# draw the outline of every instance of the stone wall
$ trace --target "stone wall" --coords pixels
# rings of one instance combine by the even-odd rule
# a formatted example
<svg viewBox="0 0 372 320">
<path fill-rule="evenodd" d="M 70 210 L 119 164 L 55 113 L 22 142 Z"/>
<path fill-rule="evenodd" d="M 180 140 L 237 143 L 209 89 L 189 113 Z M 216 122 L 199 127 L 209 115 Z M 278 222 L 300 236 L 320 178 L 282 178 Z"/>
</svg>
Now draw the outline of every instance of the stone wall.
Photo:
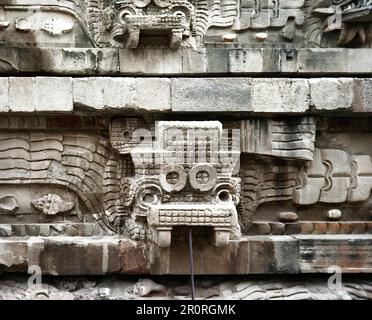
<svg viewBox="0 0 372 320">
<path fill-rule="evenodd" d="M 92 0 L 46 0 L 41 4 L 31 0 L 10 0 L 0 3 L 0 271 L 24 272 L 36 264 L 47 275 L 164 274 L 188 274 L 188 237 L 191 229 L 193 236 L 194 262 L 196 274 L 284 274 L 325 273 L 330 266 L 339 266 L 343 272 L 371 273 L 372 189 L 372 76 L 371 41 L 372 4 L 368 1 L 281 0 L 277 1 L 199 0 L 110 1 Z"/>
</svg>

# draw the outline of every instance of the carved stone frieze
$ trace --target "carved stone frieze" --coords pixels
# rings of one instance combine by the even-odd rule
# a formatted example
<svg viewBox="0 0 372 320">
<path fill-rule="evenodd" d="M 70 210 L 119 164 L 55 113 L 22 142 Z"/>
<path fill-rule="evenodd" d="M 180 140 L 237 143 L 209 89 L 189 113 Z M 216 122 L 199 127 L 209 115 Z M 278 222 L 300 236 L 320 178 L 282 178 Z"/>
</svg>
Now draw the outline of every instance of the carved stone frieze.
<svg viewBox="0 0 372 320">
<path fill-rule="evenodd" d="M 0 5 L 0 41 L 8 45 L 26 46 L 35 45 L 42 46 L 95 47 L 113 47 L 134 49 L 140 47 L 152 48 L 156 47 L 176 49 L 183 48 L 197 49 L 215 44 L 232 45 L 236 47 L 276 47 L 280 48 L 327 47 L 349 46 L 354 47 L 369 47 L 371 42 L 371 2 L 367 0 L 329 0 L 325 1 L 311 0 L 277 0 L 273 1 L 253 0 L 135 0 L 128 1 L 118 0 L 79 0 L 74 2 L 67 0 L 48 0 L 42 4 L 36 4 L 29 0 L 27 4 L 12 4 Z"/>
<path fill-rule="evenodd" d="M 368 233 L 370 229 L 372 176 L 371 155 L 361 152 L 364 148 L 350 143 L 342 147 L 330 137 L 326 125 L 318 126 L 319 119 L 312 117 L 249 118 L 237 121 L 177 121 L 152 118 L 120 117 L 107 121 L 79 120 L 86 125 L 85 129 L 67 129 L 68 125 L 62 124 L 58 131 L 54 127 L 59 121 L 49 122 L 51 117 L 11 117 L 4 118 L 0 132 L 0 224 L 8 238 L 12 236 L 67 234 L 71 235 L 118 234 L 132 239 L 165 247 L 174 247 L 191 227 L 197 239 L 206 237 L 217 246 L 226 246 L 230 240 L 243 239 L 245 235 L 270 234 Z M 367 125 L 361 122 L 360 130 L 367 130 L 366 143 L 372 139 Z M 347 137 L 352 137 L 353 133 L 348 128 Z M 355 140 L 344 138 L 343 143 Z M 358 210 L 358 216 L 353 216 L 354 210 Z"/>
</svg>

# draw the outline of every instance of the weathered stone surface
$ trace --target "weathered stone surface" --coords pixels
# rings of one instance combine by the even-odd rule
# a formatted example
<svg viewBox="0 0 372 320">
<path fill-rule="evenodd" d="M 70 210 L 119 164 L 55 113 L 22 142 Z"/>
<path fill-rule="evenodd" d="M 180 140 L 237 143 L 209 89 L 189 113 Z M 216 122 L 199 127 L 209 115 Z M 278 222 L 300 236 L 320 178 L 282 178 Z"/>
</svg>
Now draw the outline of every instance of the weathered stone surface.
<svg viewBox="0 0 372 320">
<path fill-rule="evenodd" d="M 136 50 L 119 50 L 120 73 L 125 74 L 154 74 L 152 75 L 161 74 L 173 74 L 182 73 L 182 55 L 176 51 L 165 49 L 159 49 L 145 50 L 140 48 Z"/>
<path fill-rule="evenodd" d="M 370 58 L 370 49 L 347 50 L 340 48 L 330 48 L 326 49 L 314 48 L 315 49 L 298 50 L 297 64 L 298 66 L 298 72 L 303 73 L 331 73 L 339 75 L 343 73 L 369 73 L 372 69 L 372 62 Z"/>
<path fill-rule="evenodd" d="M 229 72 L 236 73 L 258 73 L 263 71 L 263 57 L 261 48 L 256 50 L 252 49 L 247 50 L 241 49 L 232 49 L 228 51 L 228 60 Z"/>
<path fill-rule="evenodd" d="M 150 272 L 150 265 L 151 263 L 149 259 L 149 252 L 147 247 L 145 243 L 137 243 L 133 241 L 130 242 L 126 241 L 122 241 L 119 245 L 119 268 L 121 273 L 128 274 L 146 274 Z"/>
<path fill-rule="evenodd" d="M 114 6 L 103 0 L 46 0 L 36 4 L 33 0 L 14 0 L 0 5 L 0 96 L 0 192 L 0 271 L 26 271 L 26 266 L 40 266 L 44 274 L 56 275 L 155 274 L 188 274 L 188 239 L 192 236 L 196 274 L 262 274 L 324 272 L 329 264 L 340 265 L 346 272 L 371 272 L 371 258 L 372 166 L 371 155 L 372 135 L 371 44 L 372 3 L 352 0 L 352 5 L 336 7 L 323 1 L 276 1 L 270 6 L 262 5 L 261 1 L 229 1 L 209 0 L 202 3 L 185 0 L 114 1 Z M 251 292 L 243 285 L 230 285 L 221 293 L 221 297 L 273 298 L 278 292 L 268 289 Z M 151 294 L 158 285 L 147 279 L 132 285 L 133 297 Z M 280 296 L 310 298 L 311 294 L 301 286 L 282 292 Z M 112 293 L 108 285 L 96 291 L 97 298 L 108 299 Z M 215 289 L 205 288 L 200 297 L 216 296 Z M 51 293 L 27 290 L 27 298 Z M 340 26 L 327 23 L 336 16 L 343 18 Z M 346 288 L 340 295 L 350 296 Z"/>
<path fill-rule="evenodd" d="M 1 226 L 0 224 L 0 237 L 8 237 L 12 236 L 12 230 L 11 225 L 2 224 Z"/>
<path fill-rule="evenodd" d="M 341 268 L 342 272 L 371 272 L 372 268 L 371 261 L 371 243 L 372 239 L 370 235 L 350 235 L 346 236 L 342 235 L 325 235 L 321 236 L 299 235 L 294 237 L 299 240 L 300 254 L 300 269 L 302 273 L 313 272 L 328 272 L 328 268 L 332 266 L 337 266 Z"/>
<path fill-rule="evenodd" d="M 251 101 L 251 79 L 225 79 L 216 78 L 200 79 L 195 78 L 191 79 L 172 79 L 172 112 L 219 112 L 223 111 L 228 112 L 247 111 L 251 111 L 250 105 Z"/>
<path fill-rule="evenodd" d="M 309 86 L 307 80 L 301 79 L 253 79 L 252 84 L 252 111 L 256 112 L 277 113 L 298 113 L 307 111 L 309 106 Z"/>
<path fill-rule="evenodd" d="M 296 213 L 294 212 L 280 212 L 278 215 L 278 220 L 284 222 L 293 222 L 297 221 L 298 217 Z"/>
<path fill-rule="evenodd" d="M 160 111 L 165 111 L 170 110 L 170 80 L 157 78 L 146 79 L 124 78 L 92 78 L 74 79 L 74 104 L 79 107 L 91 108 L 93 110 L 107 110 L 114 109 Z"/>
<path fill-rule="evenodd" d="M 257 78 L 142 78 L 125 78 L 103 77 L 78 78 L 40 77 L 11 77 L 9 78 L 0 78 L 2 84 L 0 93 L 0 112 L 15 111 L 31 111 L 44 112 L 48 111 L 67 112 L 72 110 L 72 104 L 76 108 L 83 108 L 87 111 L 118 111 L 123 110 L 132 111 L 167 112 L 171 110 L 175 112 L 237 112 L 279 114 L 287 113 L 298 114 L 302 112 L 312 113 L 325 112 L 338 112 L 344 110 L 356 112 L 369 112 L 370 101 L 368 91 L 369 83 L 366 79 L 344 78 L 318 78 L 314 79 L 274 78 L 269 79 Z M 325 94 L 329 87 L 332 94 Z"/>
<path fill-rule="evenodd" d="M 8 78 L 0 78 L 0 112 L 5 112 L 9 111 L 9 87 Z"/>
<path fill-rule="evenodd" d="M 4 238 L 0 240 L 0 270 L 8 270 L 21 271 L 21 272 L 26 270 L 27 262 L 27 242 L 23 240 L 13 241 L 15 240 L 8 240 Z"/>
<path fill-rule="evenodd" d="M 194 257 L 194 266 L 196 274 L 243 274 L 247 273 L 251 274 L 270 273 L 298 273 L 297 241 L 290 237 L 286 236 L 266 237 L 268 236 L 257 236 L 255 237 L 246 237 L 239 241 L 230 241 L 227 248 L 210 247 L 206 244 L 200 242 L 194 244 L 194 252 L 199 252 Z M 167 248 L 152 248 L 151 269 L 152 274 L 189 274 L 188 253 L 188 247 L 184 245 L 180 246 Z M 216 264 L 220 266 L 218 269 L 215 268 Z"/>
<path fill-rule="evenodd" d="M 372 112 L 372 80 L 370 79 L 355 79 L 354 82 L 354 90 L 353 99 L 354 97 L 353 106 L 353 111 L 356 112 Z"/>
<path fill-rule="evenodd" d="M 44 72 L 48 74 L 54 74 L 87 76 L 119 74 L 136 76 L 143 73 L 155 75 L 198 74 L 214 74 L 224 72 L 249 75 L 253 73 L 268 74 L 277 73 L 327 75 L 370 74 L 372 66 L 369 49 L 347 49 L 343 48 L 323 49 L 316 48 L 310 49 L 280 49 L 262 48 L 258 49 L 250 48 L 218 48 L 219 54 L 213 54 L 213 49 L 206 54 L 206 49 L 202 48 L 197 50 L 189 49 L 182 49 L 175 51 L 168 49 L 138 49 L 134 51 L 126 49 L 92 48 L 32 48 L 0 47 L 0 71 L 7 73 L 30 72 Z M 152 58 L 151 64 L 148 57 Z"/>
<path fill-rule="evenodd" d="M 322 78 L 317 79 L 309 79 L 310 91 L 310 106 L 314 107 L 316 111 L 317 110 L 337 110 L 342 109 L 346 110 L 351 109 L 353 100 L 353 79 L 339 78 L 329 79 Z"/>
<path fill-rule="evenodd" d="M 72 111 L 73 107 L 72 92 L 72 78 L 40 77 L 33 78 L 31 77 L 27 78 L 17 77 L 19 78 L 11 77 L 9 79 L 9 101 L 10 111 L 15 112 L 26 112 L 39 111 L 43 112 L 50 111 Z"/>
</svg>

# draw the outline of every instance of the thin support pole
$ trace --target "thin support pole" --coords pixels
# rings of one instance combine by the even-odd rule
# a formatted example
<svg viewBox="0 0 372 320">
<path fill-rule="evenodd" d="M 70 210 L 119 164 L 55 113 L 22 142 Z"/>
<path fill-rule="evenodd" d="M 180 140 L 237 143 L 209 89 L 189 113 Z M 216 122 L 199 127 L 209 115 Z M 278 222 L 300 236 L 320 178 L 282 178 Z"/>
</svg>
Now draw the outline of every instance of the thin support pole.
<svg viewBox="0 0 372 320">
<path fill-rule="evenodd" d="M 189 264 L 190 268 L 191 286 L 191 294 L 192 300 L 195 300 L 195 290 L 194 271 L 194 266 L 193 255 L 192 236 L 192 230 L 190 227 L 189 232 L 189 238 L 188 236 L 189 244 Z"/>
</svg>

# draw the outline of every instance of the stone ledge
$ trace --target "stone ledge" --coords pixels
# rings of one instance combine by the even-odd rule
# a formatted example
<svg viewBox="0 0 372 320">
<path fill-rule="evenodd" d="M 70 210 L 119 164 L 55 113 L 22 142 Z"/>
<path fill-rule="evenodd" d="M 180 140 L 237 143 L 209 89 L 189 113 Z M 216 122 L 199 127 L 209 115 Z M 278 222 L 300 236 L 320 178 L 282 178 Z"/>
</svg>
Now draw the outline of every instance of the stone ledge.
<svg viewBox="0 0 372 320">
<path fill-rule="evenodd" d="M 299 241 L 300 255 L 300 259 L 299 263 L 301 273 L 327 273 L 329 267 L 336 266 L 340 268 L 342 272 L 349 273 L 358 273 L 362 272 L 367 273 L 372 273 L 372 235 L 313 235 L 292 236 Z"/>
<path fill-rule="evenodd" d="M 73 111 L 112 112 L 179 112 L 183 113 L 198 112 L 244 112 L 254 114 L 312 114 L 361 113 L 372 112 L 372 80 L 367 78 L 314 78 L 310 79 L 290 78 L 158 78 L 95 77 L 83 78 L 60 77 L 0 77 L 0 112 L 60 112 L 69 113 Z"/>
<path fill-rule="evenodd" d="M 113 273 L 126 274 L 188 274 L 188 246 L 183 242 L 167 248 L 160 248 L 156 246 L 130 240 L 126 238 L 114 236 L 110 237 L 70 237 L 61 236 L 57 237 L 0 238 L 0 271 L 27 271 L 28 266 L 39 265 L 45 274 L 56 275 L 97 275 Z M 365 272 L 372 272 L 372 235 L 314 235 L 308 236 L 254 236 L 244 237 L 238 241 L 230 241 L 227 247 L 217 249 L 206 242 L 196 242 L 194 246 L 194 265 L 196 274 L 270 274 L 327 273 L 330 266 L 338 265 L 344 273 Z"/>
<path fill-rule="evenodd" d="M 369 49 L 317 49 L 279 49 L 267 48 L 263 49 L 243 48 L 207 48 L 198 50 L 184 49 L 176 51 L 168 49 L 138 49 L 134 50 L 122 49 L 70 48 L 29 48 L 1 47 L 0 52 L 0 74 L 38 73 L 50 75 L 83 76 L 106 75 L 183 75 L 198 74 L 202 75 L 221 74 L 240 75 L 261 74 L 332 75 L 353 74 L 372 75 L 372 61 Z"/>
</svg>

